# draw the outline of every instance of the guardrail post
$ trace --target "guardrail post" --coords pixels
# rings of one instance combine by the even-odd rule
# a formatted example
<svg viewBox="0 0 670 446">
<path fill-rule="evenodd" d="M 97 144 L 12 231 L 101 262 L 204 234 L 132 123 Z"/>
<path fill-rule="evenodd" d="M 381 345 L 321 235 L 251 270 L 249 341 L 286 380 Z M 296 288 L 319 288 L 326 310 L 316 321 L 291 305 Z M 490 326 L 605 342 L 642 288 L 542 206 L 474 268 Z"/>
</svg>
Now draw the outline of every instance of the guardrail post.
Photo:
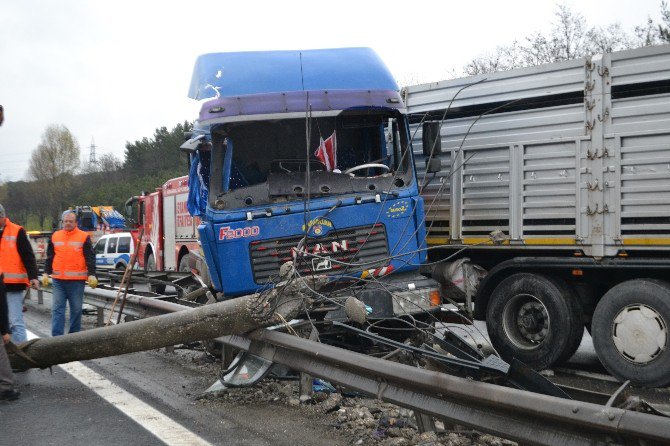
<svg viewBox="0 0 670 446">
<path fill-rule="evenodd" d="M 103 327 L 105 324 L 104 313 L 104 309 L 100 307 L 98 307 L 97 310 L 97 321 L 96 326 L 99 327 Z"/>
<path fill-rule="evenodd" d="M 299 399 L 301 403 L 308 401 L 312 399 L 313 391 L 313 375 L 303 372 L 300 373 L 299 394 Z M 318 338 L 318 330 L 313 326 L 308 339 L 315 342 Z"/>
<path fill-rule="evenodd" d="M 300 373 L 299 394 L 300 392 L 299 399 L 301 403 L 308 401 L 312 399 L 313 391 L 313 379 L 312 375 L 302 372 Z"/>
<path fill-rule="evenodd" d="M 435 431 L 436 429 L 433 417 L 421 412 L 414 411 L 414 415 L 416 420 L 417 426 L 418 431 L 421 433 Z"/>
<path fill-rule="evenodd" d="M 40 288 L 37 292 L 37 296 L 38 304 L 40 304 L 40 305 L 44 304 L 43 297 L 43 290 L 41 289 Z"/>
</svg>

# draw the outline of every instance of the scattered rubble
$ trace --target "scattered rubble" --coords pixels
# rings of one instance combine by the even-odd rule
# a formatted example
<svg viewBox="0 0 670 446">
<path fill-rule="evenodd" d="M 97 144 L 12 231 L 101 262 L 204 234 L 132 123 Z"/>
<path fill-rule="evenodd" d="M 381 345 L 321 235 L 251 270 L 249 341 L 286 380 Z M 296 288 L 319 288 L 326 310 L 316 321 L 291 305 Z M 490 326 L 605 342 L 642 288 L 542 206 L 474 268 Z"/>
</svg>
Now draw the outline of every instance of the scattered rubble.
<svg viewBox="0 0 670 446">
<path fill-rule="evenodd" d="M 413 411 L 341 389 L 336 393 L 321 391 L 314 392 L 311 398 L 301 403 L 297 381 L 266 378 L 254 387 L 225 389 L 217 392 L 203 395 L 200 400 L 212 404 L 216 403 L 242 405 L 269 404 L 294 408 L 301 411 L 306 416 L 320 420 L 324 425 L 340 431 L 354 445 L 405 446 L 413 445 L 428 446 L 451 445 L 461 446 L 480 445 L 503 446 L 515 445 L 517 443 L 455 426 L 447 426 L 436 420 L 436 432 L 426 432 L 422 433 L 418 431 Z M 220 363 L 209 364 L 201 359 L 200 366 L 220 367 Z"/>
</svg>

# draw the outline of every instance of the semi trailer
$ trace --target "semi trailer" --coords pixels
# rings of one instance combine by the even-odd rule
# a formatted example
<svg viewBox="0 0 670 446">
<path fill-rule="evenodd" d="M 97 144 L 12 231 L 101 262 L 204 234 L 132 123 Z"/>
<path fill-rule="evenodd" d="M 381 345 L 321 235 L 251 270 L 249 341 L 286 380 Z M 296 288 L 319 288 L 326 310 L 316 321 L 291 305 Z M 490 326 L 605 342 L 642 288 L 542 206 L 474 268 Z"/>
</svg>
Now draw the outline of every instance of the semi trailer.
<svg viewBox="0 0 670 446">
<path fill-rule="evenodd" d="M 579 346 L 585 326 L 592 336 L 596 353 L 607 370 L 619 379 L 650 386 L 668 385 L 670 375 L 670 46 L 666 45 L 605 54 L 528 68 L 406 87 L 402 93 L 416 139 L 426 143 L 413 145 L 417 170 L 425 204 L 429 261 L 447 260 L 429 269 L 433 276 L 445 282 L 451 262 L 478 266 L 487 271 L 478 286 L 458 295 L 476 319 L 485 320 L 493 346 L 504 359 L 515 357 L 537 368 L 546 368 L 569 359 Z M 500 243 L 492 243 L 488 235 L 495 230 L 505 234 Z"/>
</svg>

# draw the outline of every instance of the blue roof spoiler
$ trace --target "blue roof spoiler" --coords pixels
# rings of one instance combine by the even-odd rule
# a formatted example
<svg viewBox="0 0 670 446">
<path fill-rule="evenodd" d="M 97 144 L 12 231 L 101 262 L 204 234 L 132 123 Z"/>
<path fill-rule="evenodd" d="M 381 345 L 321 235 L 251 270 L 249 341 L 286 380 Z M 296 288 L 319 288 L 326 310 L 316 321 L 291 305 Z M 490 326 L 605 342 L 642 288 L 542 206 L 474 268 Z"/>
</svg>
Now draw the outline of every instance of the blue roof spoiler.
<svg viewBox="0 0 670 446">
<path fill-rule="evenodd" d="M 195 64 L 188 96 L 197 100 L 220 97 L 229 97 L 259 94 L 304 91 L 333 90 L 398 90 L 398 86 L 387 67 L 375 52 L 369 48 L 342 48 L 296 51 L 273 51 L 212 53 L 199 56 Z"/>
</svg>

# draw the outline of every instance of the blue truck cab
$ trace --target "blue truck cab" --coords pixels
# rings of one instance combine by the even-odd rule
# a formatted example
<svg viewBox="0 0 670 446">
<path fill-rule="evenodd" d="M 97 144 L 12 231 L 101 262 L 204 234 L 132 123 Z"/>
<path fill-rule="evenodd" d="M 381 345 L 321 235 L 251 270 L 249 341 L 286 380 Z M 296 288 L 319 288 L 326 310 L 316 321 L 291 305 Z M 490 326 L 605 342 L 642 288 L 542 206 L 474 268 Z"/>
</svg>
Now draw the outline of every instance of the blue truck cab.
<svg viewBox="0 0 670 446">
<path fill-rule="evenodd" d="M 203 219 L 198 232 L 213 287 L 228 298 L 248 294 L 270 287 L 279 280 L 280 267 L 291 260 L 298 275 L 322 274 L 356 292 L 373 316 L 384 317 L 427 310 L 435 303 L 433 282 L 417 273 L 426 256 L 423 200 L 419 195 L 412 154 L 409 129 L 398 87 L 390 72 L 375 52 L 367 48 L 224 53 L 204 54 L 196 60 L 189 96 L 203 101 L 195 132 L 182 148 L 191 151 L 189 210 Z"/>
</svg>

